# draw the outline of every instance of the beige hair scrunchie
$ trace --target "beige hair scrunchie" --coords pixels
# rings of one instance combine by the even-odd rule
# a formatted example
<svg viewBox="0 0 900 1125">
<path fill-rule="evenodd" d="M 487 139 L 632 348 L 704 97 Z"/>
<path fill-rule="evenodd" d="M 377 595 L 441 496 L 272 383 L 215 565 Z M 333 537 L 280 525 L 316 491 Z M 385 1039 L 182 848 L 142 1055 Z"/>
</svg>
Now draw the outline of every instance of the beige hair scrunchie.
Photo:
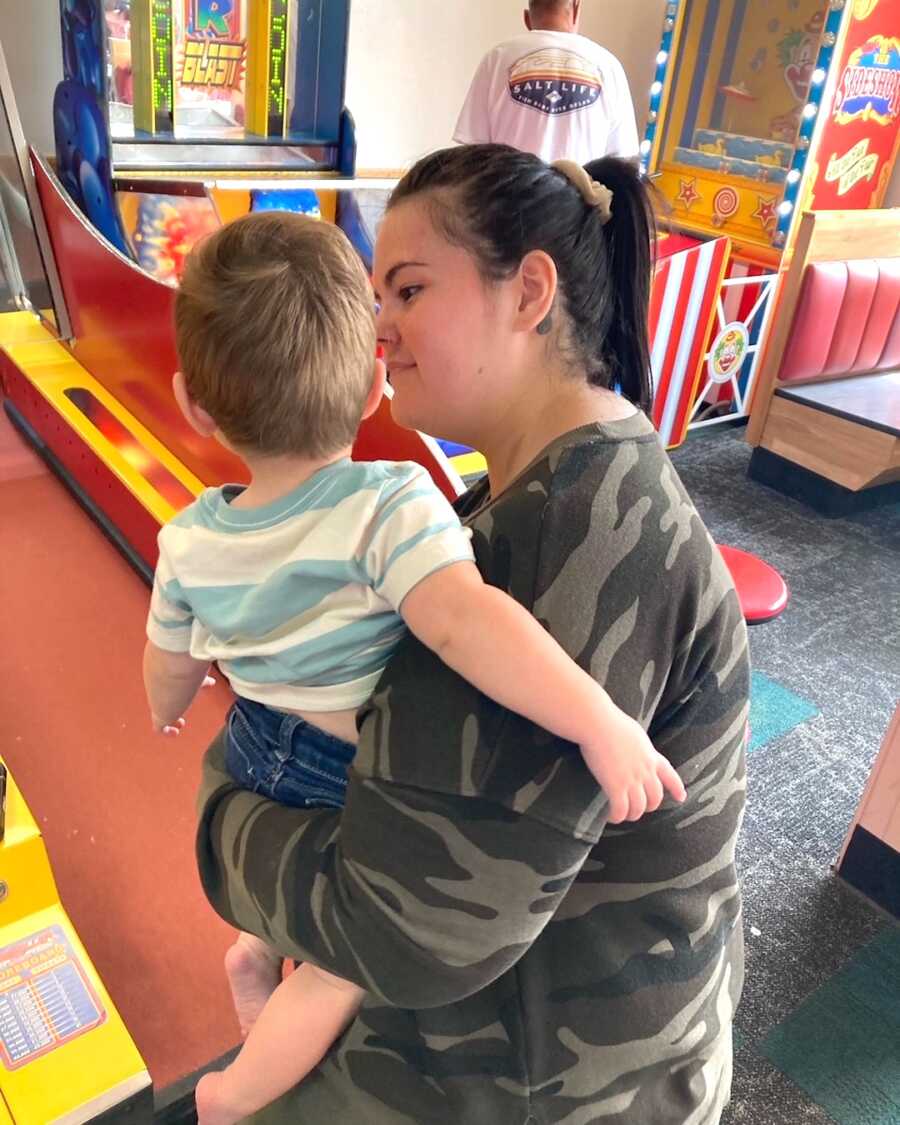
<svg viewBox="0 0 900 1125">
<path fill-rule="evenodd" d="M 600 214 L 601 223 L 605 225 L 612 217 L 611 209 L 613 198 L 613 192 L 604 185 L 591 179 L 585 168 L 571 160 L 563 159 L 553 162 L 552 167 L 563 174 L 577 188 L 588 205 L 597 208 Z"/>
</svg>

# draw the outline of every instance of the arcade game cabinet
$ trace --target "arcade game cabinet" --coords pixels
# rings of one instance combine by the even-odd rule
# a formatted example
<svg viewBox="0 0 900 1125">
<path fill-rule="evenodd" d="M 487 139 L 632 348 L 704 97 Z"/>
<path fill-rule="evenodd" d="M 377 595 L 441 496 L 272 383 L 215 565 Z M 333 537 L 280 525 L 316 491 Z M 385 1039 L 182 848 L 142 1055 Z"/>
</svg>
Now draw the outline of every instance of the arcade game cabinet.
<svg viewBox="0 0 900 1125">
<path fill-rule="evenodd" d="M 896 157 L 900 109 L 900 0 L 669 0 L 650 95 L 650 116 L 641 150 L 643 170 L 651 175 L 667 204 L 666 227 L 701 246 L 725 237 L 732 243 L 702 372 L 684 395 L 685 411 L 692 424 L 739 418 L 749 413 L 755 375 L 776 315 L 782 277 L 790 262 L 804 211 L 877 209 L 884 198 Z M 674 274 L 661 282 L 659 296 L 665 331 L 691 302 L 692 278 Z"/>
</svg>

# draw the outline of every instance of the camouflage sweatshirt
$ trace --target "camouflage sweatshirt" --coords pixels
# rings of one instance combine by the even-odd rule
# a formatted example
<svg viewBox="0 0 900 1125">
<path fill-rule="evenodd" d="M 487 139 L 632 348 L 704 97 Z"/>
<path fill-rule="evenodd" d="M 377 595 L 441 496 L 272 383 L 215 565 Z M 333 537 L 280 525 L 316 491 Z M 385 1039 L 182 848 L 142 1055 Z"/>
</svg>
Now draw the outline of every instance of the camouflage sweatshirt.
<svg viewBox="0 0 900 1125">
<path fill-rule="evenodd" d="M 743 963 L 739 889 L 733 860 L 745 797 L 744 745 L 749 681 L 746 630 L 728 572 L 648 422 L 642 417 L 585 427 L 558 439 L 494 502 L 485 479 L 460 501 L 483 576 L 530 608 L 571 655 L 605 685 L 616 702 L 642 721 L 688 785 L 688 800 L 627 825 L 606 827 L 606 801 L 584 766 L 579 751 L 482 696 L 412 637 L 401 644 L 361 718 L 360 744 L 343 811 L 287 809 L 237 789 L 224 772 L 221 739 L 212 745 L 204 769 L 198 851 L 202 880 L 213 907 L 232 924 L 264 937 L 286 955 L 312 961 L 367 988 L 369 995 L 358 1017 L 308 1080 L 253 1119 L 295 1125 L 668 1125 L 714 1125 L 730 1093 L 732 1016 L 741 991 Z"/>
</svg>

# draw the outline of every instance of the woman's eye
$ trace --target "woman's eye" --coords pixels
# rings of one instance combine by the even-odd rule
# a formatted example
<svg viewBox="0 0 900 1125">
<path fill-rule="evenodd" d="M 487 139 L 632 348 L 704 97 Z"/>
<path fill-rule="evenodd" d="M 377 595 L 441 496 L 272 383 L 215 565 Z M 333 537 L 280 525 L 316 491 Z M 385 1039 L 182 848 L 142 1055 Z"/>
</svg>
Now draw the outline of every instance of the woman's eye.
<svg viewBox="0 0 900 1125">
<path fill-rule="evenodd" d="M 419 285 L 409 285 L 401 288 L 398 292 L 399 297 L 403 302 L 407 302 L 419 292 L 423 288 Z"/>
</svg>

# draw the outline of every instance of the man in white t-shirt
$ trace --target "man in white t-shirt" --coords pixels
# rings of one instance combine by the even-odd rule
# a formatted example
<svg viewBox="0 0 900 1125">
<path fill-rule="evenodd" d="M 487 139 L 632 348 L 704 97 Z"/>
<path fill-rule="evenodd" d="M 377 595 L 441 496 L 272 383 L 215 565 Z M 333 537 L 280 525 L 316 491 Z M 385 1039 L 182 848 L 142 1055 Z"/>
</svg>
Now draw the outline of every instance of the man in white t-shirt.
<svg viewBox="0 0 900 1125">
<path fill-rule="evenodd" d="M 454 140 L 460 143 L 499 142 L 536 154 L 548 163 L 566 157 L 582 164 L 605 155 L 637 157 L 639 145 L 633 105 L 623 66 L 610 52 L 577 32 L 582 0 L 531 0 L 524 20 L 529 32 L 493 48 L 480 62 L 455 129 Z"/>
</svg>

